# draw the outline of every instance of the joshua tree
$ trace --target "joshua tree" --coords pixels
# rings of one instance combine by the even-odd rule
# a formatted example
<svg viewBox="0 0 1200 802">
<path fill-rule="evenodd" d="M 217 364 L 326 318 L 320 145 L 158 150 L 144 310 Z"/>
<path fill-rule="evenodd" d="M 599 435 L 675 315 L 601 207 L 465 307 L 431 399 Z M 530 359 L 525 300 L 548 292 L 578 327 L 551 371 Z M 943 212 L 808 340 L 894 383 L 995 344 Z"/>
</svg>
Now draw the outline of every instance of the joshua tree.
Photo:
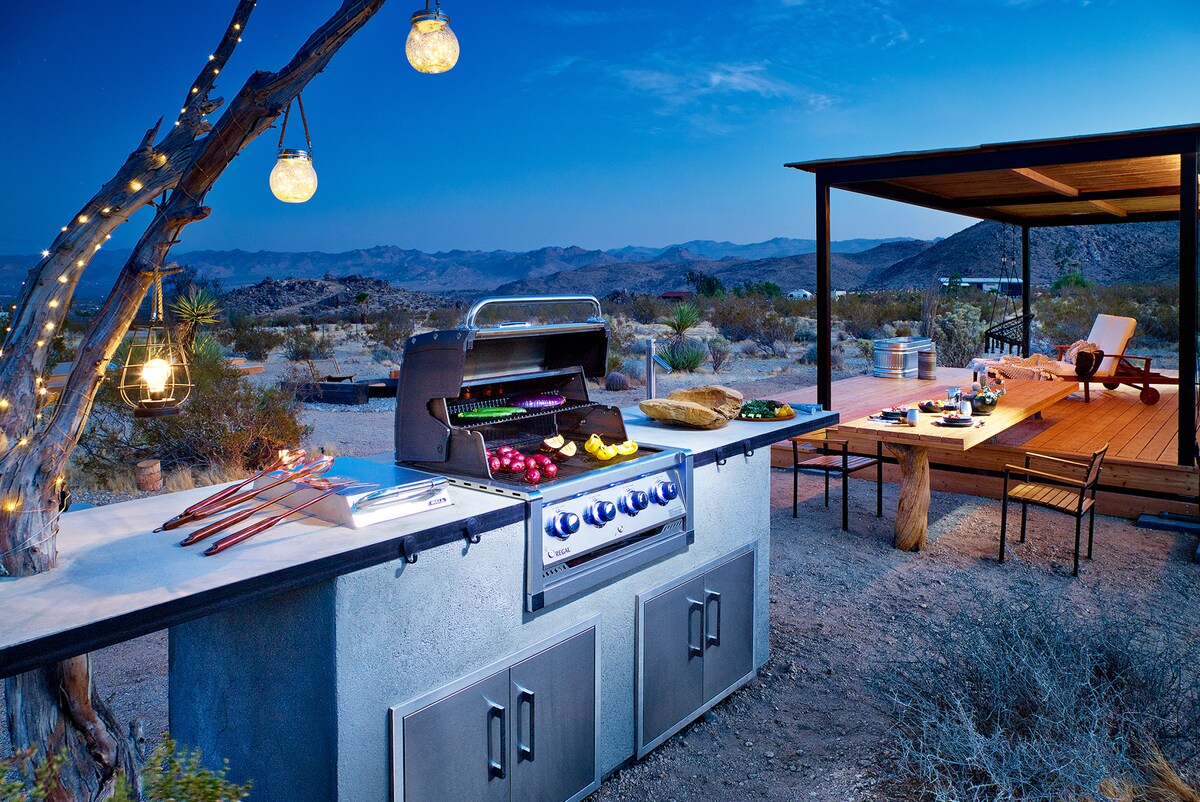
<svg viewBox="0 0 1200 802">
<path fill-rule="evenodd" d="M 150 128 L 109 181 L 71 217 L 42 259 L 30 269 L 13 310 L 0 364 L 0 576 L 22 577 L 54 568 L 59 506 L 68 460 L 86 422 L 98 387 L 157 272 L 187 225 L 208 217 L 205 196 L 235 156 L 250 142 L 265 131 L 342 47 L 380 8 L 386 0 L 348 0 L 302 44 L 290 62 L 278 71 L 252 73 L 215 123 L 206 120 L 223 102 L 211 96 L 217 78 L 236 47 L 255 5 L 254 0 L 239 0 L 220 42 L 182 93 L 185 97 L 180 117 L 160 136 L 161 120 Z M 110 795 L 120 773 L 135 777 L 138 758 L 133 741 L 125 735 L 94 686 L 89 656 L 82 655 L 5 680 L 8 726 L 15 749 L 36 746 L 42 754 L 68 754 L 53 800 L 100 799 Z M 113 289 L 89 327 L 58 403 L 41 411 L 42 386 L 52 334 L 60 329 L 83 270 L 111 232 L 139 209 L 156 201 L 157 211 L 120 272 Z"/>
</svg>

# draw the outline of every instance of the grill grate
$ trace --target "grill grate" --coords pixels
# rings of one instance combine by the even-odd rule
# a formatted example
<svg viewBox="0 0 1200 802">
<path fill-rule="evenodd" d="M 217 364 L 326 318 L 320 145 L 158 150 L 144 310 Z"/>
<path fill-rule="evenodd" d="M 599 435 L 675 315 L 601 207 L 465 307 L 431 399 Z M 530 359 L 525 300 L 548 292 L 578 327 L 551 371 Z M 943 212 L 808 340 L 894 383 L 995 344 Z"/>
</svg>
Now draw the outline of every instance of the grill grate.
<svg viewBox="0 0 1200 802">
<path fill-rule="evenodd" d="M 546 409 L 530 411 L 522 414 L 515 414 L 501 418 L 474 422 L 470 421 L 454 420 L 454 425 L 463 429 L 474 429 L 523 421 L 533 421 L 539 419 L 553 421 L 553 416 L 559 413 L 596 408 L 601 405 L 594 402 L 568 402 L 562 405 Z M 452 420 L 462 413 L 471 410 L 492 407 L 510 406 L 504 397 L 475 402 L 459 403 L 447 406 Z"/>
</svg>

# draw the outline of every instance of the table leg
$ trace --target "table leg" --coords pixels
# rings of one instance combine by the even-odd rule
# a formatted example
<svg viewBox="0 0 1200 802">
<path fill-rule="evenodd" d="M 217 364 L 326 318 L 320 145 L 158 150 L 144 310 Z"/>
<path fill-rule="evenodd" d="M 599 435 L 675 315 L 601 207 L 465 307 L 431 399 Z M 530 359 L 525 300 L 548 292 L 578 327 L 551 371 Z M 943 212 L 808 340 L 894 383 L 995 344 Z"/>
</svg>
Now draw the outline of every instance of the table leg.
<svg viewBox="0 0 1200 802">
<path fill-rule="evenodd" d="M 901 474 L 898 508 L 894 528 L 894 547 L 906 551 L 918 551 L 925 547 L 930 501 L 930 482 L 928 449 L 923 446 L 887 443 L 887 448 L 897 459 Z"/>
</svg>

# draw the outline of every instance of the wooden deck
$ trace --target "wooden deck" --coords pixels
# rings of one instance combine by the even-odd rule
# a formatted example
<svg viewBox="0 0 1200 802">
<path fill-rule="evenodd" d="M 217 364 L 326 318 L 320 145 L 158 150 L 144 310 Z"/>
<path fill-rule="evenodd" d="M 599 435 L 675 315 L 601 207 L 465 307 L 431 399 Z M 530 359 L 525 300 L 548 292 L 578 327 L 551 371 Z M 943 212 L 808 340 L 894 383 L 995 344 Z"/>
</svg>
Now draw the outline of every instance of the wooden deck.
<svg viewBox="0 0 1200 802">
<path fill-rule="evenodd" d="M 1090 403 L 1084 403 L 1082 389 L 1045 411 L 1041 420 L 1027 420 L 965 453 L 931 449 L 935 488 L 998 497 L 1001 489 L 998 475 L 1006 463 L 1020 464 L 1027 450 L 1075 459 L 1090 454 L 1107 442 L 1110 446 L 1102 472 L 1100 510 L 1108 514 L 1133 517 L 1140 513 L 1167 510 L 1196 513 L 1196 502 L 1186 500 L 1200 496 L 1200 473 L 1195 468 L 1176 465 L 1178 389 L 1163 386 L 1161 402 L 1151 407 L 1140 403 L 1137 391 L 1124 386 L 1112 392 L 1093 384 Z M 927 397 L 945 397 L 946 387 L 969 384 L 972 376 L 968 370 L 939 367 L 937 380 L 889 379 L 860 376 L 833 383 L 833 407 L 845 422 L 875 412 L 884 407 Z M 808 387 L 780 396 L 780 401 L 816 403 L 816 387 Z M 873 440 L 850 436 L 852 449 L 874 454 Z M 773 456 L 774 465 L 790 466 L 791 449 L 777 446 Z M 967 474 L 966 470 L 992 473 L 992 477 Z"/>
</svg>

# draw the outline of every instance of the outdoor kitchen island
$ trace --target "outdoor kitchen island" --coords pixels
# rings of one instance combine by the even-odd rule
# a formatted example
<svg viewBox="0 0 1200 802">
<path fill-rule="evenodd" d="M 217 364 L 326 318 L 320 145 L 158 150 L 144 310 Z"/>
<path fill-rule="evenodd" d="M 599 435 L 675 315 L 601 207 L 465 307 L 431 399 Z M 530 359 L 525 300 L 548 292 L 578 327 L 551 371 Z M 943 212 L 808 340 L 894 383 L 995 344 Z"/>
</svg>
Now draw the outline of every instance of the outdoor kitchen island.
<svg viewBox="0 0 1200 802">
<path fill-rule="evenodd" d="M 741 684 L 768 658 L 769 443 L 837 422 L 835 413 L 817 413 L 778 423 L 735 422 L 715 432 L 666 429 L 627 409 L 630 436 L 693 452 L 695 542 L 647 566 L 533 613 L 525 611 L 525 535 L 520 502 L 489 493 L 451 486 L 452 506 L 354 531 L 307 518 L 282 525 L 227 553 L 208 558 L 177 546 L 178 533 L 152 533 L 155 525 L 208 492 L 198 489 L 64 515 L 58 569 L 43 575 L 0 583 L 0 670 L 5 675 L 170 626 L 170 726 L 174 738 L 230 762 L 232 779 L 253 779 L 255 800 L 569 799 L 586 795 L 604 774 L 649 750 Z M 408 537 L 422 548 L 415 564 L 401 556 Z"/>
<path fill-rule="evenodd" d="M 715 432 L 668 429 L 644 420 L 637 410 L 624 410 L 631 438 L 693 451 L 695 542 L 669 556 L 531 614 L 525 609 L 526 533 L 519 523 L 484 532 L 478 544 L 446 546 L 423 552 L 415 565 L 399 559 L 172 629 L 171 726 L 178 739 L 230 759 L 236 776 L 256 778 L 255 798 L 372 800 L 483 799 L 566 800 L 590 793 L 603 775 L 649 750 L 751 677 L 768 656 L 769 443 L 836 422 L 835 414 L 802 415 L 784 423 L 733 423 Z M 311 774 L 301 782 L 294 772 L 299 763 Z"/>
</svg>

